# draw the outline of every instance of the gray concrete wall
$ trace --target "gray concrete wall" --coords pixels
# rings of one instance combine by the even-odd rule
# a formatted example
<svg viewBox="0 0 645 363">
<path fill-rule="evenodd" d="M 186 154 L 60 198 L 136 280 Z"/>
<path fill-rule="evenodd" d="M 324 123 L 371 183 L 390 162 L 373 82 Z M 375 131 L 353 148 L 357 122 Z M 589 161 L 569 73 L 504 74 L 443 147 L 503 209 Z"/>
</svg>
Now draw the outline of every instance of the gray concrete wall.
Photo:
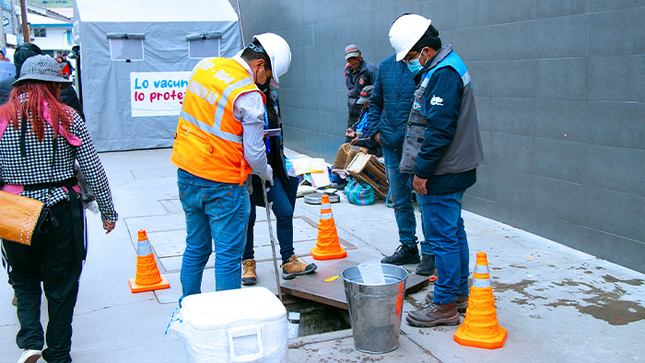
<svg viewBox="0 0 645 363">
<path fill-rule="evenodd" d="M 479 170 L 479 181 L 467 194 L 463 203 L 466 209 L 529 231 L 645 273 L 645 0 L 445 0 L 437 1 L 387 0 L 323 1 L 301 0 L 240 0 L 245 40 L 258 33 L 272 31 L 282 35 L 291 45 L 293 59 L 290 71 L 281 78 L 281 100 L 287 146 L 300 152 L 323 157 L 330 163 L 344 138 L 346 115 L 343 50 L 348 43 L 355 43 L 361 48 L 364 58 L 377 64 L 393 51 L 386 36 L 392 21 L 403 12 L 419 13 L 432 19 L 444 42 L 452 44 L 468 65 L 474 85 L 486 160 Z"/>
</svg>

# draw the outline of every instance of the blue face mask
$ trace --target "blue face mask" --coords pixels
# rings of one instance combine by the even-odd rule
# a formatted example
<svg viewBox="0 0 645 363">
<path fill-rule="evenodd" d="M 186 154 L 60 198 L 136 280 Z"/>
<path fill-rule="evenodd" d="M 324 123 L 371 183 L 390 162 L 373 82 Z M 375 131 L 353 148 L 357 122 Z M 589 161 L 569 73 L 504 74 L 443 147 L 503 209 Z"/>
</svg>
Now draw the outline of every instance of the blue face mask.
<svg viewBox="0 0 645 363">
<path fill-rule="evenodd" d="M 411 73 L 412 73 L 415 75 L 419 73 L 423 68 L 419 61 L 419 58 L 417 58 L 412 60 L 407 63 L 406 64 Z"/>
</svg>

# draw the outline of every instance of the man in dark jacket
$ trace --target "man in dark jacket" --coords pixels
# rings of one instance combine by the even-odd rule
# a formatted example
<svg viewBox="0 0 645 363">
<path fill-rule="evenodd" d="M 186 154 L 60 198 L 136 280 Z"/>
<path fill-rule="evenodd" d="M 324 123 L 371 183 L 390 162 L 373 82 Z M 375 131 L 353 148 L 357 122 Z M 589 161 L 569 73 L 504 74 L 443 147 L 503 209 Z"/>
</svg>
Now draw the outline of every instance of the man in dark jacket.
<svg viewBox="0 0 645 363">
<path fill-rule="evenodd" d="M 361 113 L 362 105 L 356 103 L 360 97 L 360 93 L 365 86 L 373 85 L 376 78 L 377 69 L 374 64 L 363 59 L 358 46 L 351 44 L 345 48 L 345 58 L 348 63 L 345 67 L 345 81 L 348 92 L 347 100 L 348 108 L 348 113 L 347 128 L 349 128 L 357 122 Z M 346 142 L 350 141 L 349 137 Z"/>
<path fill-rule="evenodd" d="M 0 81 L 0 105 L 8 101 L 9 95 L 13 88 L 12 83 L 19 78 L 22 65 L 26 59 L 34 55 L 43 54 L 41 49 L 36 45 L 32 43 L 22 43 L 17 48 L 14 54 L 14 64 L 16 69 L 15 78 L 7 78 Z M 68 87 L 61 89 L 60 98 L 61 102 L 73 108 L 78 112 L 80 116 L 84 118 L 82 110 L 82 106 L 75 91 L 72 87 Z"/>
<path fill-rule="evenodd" d="M 381 62 L 370 102 L 371 106 L 368 117 L 368 125 L 376 140 L 380 142 L 384 158 L 384 162 L 394 208 L 395 216 L 399 232 L 400 245 L 394 254 L 383 259 L 383 263 L 399 265 L 416 263 L 420 262 L 416 233 L 416 222 L 412 197 L 412 174 L 402 173 L 398 170 L 401 159 L 401 152 L 409 113 L 415 89 L 414 76 L 403 62 L 397 62 L 394 54 Z M 417 274 L 428 276 L 433 274 L 435 269 L 434 256 L 428 243 L 423 240 L 422 245 L 424 256 L 416 270 Z"/>
<path fill-rule="evenodd" d="M 424 233 L 436 256 L 437 280 L 434 285 L 431 304 L 423 310 L 410 312 L 406 318 L 410 325 L 422 327 L 441 325 L 456 325 L 460 323 L 459 309 L 467 309 L 468 295 L 469 255 L 468 243 L 461 214 L 462 198 L 465 190 L 476 182 L 476 169 L 484 159 L 470 76 L 464 63 L 449 45 L 442 47 L 438 32 L 427 18 L 414 14 L 405 14 L 395 21 L 390 29 L 390 41 L 397 52 L 397 60 L 405 62 L 412 73 L 421 74 L 411 109 L 403 149 L 400 170 L 414 173 L 413 185 L 421 212 Z"/>
</svg>

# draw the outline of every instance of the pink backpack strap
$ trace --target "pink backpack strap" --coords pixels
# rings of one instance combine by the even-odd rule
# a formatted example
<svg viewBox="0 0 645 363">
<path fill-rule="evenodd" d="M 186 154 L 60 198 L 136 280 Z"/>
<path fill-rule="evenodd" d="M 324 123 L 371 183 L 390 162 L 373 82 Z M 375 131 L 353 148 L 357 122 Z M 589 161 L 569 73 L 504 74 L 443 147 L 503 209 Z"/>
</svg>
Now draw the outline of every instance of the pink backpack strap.
<svg viewBox="0 0 645 363">
<path fill-rule="evenodd" d="M 68 141 L 70 145 L 75 146 L 79 146 L 83 143 L 79 138 L 65 130 L 59 122 L 58 127 L 58 133 L 64 137 Z M 51 117 L 47 102 L 44 100 L 43 114 L 43 118 L 49 123 L 52 128 L 54 127 Z"/>
<path fill-rule="evenodd" d="M 64 137 L 72 146 L 79 146 L 83 143 L 79 138 L 73 135 L 63 128 L 60 123 L 58 126 L 58 133 Z M 49 123 L 52 128 L 54 127 L 50 114 L 47 102 L 44 102 L 43 116 L 48 123 Z M 1 139 L 8 126 L 9 122 L 4 119 L 0 119 L 0 139 Z"/>
<path fill-rule="evenodd" d="M 4 119 L 0 119 L 0 139 L 1 139 L 8 125 L 8 121 L 7 121 Z"/>
<path fill-rule="evenodd" d="M 22 185 L 6 184 L 0 189 L 3 191 L 12 194 L 18 195 L 23 192 L 24 188 Z"/>
</svg>

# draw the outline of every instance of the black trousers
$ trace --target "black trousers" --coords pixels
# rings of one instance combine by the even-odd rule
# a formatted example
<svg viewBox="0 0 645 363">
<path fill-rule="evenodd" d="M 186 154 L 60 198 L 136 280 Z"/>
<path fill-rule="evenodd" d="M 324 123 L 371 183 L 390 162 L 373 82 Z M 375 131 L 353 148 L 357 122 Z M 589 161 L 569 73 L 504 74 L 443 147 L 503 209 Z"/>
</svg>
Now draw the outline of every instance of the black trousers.
<svg viewBox="0 0 645 363">
<path fill-rule="evenodd" d="M 41 350 L 44 344 L 43 337 L 43 329 L 40 322 L 41 282 L 47 299 L 49 316 L 46 333 L 47 348 L 43 352 L 43 358 L 48 362 L 71 362 L 70 352 L 71 348 L 72 324 L 73 313 L 76 302 L 80 277 L 84 255 L 80 257 L 74 226 L 79 231 L 78 224 L 84 226 L 82 206 L 77 218 L 72 216 L 72 202 L 60 202 L 53 206 L 51 212 L 57 223 L 45 223 L 46 231 L 35 231 L 30 246 L 8 241 L 3 242 L 10 268 L 9 276 L 13 283 L 13 287 L 18 300 L 17 312 L 20 328 L 15 341 L 19 348 Z"/>
</svg>

